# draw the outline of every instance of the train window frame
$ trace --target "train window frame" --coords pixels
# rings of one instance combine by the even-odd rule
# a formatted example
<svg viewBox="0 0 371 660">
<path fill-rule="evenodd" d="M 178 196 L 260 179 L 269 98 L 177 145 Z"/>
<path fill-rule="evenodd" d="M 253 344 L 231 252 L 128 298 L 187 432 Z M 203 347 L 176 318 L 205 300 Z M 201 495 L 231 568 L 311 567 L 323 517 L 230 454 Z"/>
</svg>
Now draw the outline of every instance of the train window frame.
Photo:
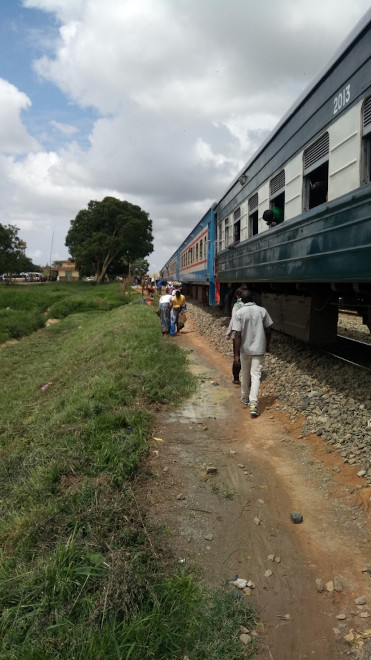
<svg viewBox="0 0 371 660">
<path fill-rule="evenodd" d="M 223 221 L 220 221 L 218 224 L 217 228 L 218 240 L 217 247 L 218 245 L 218 252 L 220 252 L 222 251 L 223 239 Z"/>
<path fill-rule="evenodd" d="M 275 176 L 270 179 L 269 186 L 269 190 L 270 194 L 269 203 L 270 208 L 275 206 L 282 211 L 283 217 L 282 222 L 285 218 L 285 170 L 283 167 Z"/>
<path fill-rule="evenodd" d="M 233 243 L 237 243 L 240 242 L 241 228 L 241 207 L 239 207 L 233 211 Z"/>
<path fill-rule="evenodd" d="M 224 240 L 225 248 L 227 248 L 229 244 L 229 238 L 230 240 L 229 231 L 230 228 L 229 223 L 229 218 L 227 218 L 225 219 L 224 230 Z"/>
<path fill-rule="evenodd" d="M 330 140 L 328 131 L 326 131 L 306 148 L 303 152 L 303 174 L 302 203 L 303 213 L 327 201 L 328 195 L 329 171 Z"/>
<path fill-rule="evenodd" d="M 362 106 L 362 127 L 361 150 L 361 185 L 365 185 L 371 181 L 371 94 L 364 99 Z"/>
<path fill-rule="evenodd" d="M 258 209 L 259 201 L 258 192 L 257 192 L 249 198 L 248 203 L 248 238 L 255 235 L 259 233 L 258 225 Z"/>
<path fill-rule="evenodd" d="M 195 248 L 195 260 L 197 263 L 198 259 L 198 243 L 197 241 Z"/>
<path fill-rule="evenodd" d="M 199 253 L 200 261 L 203 257 L 203 242 L 202 237 L 199 243 Z"/>
</svg>

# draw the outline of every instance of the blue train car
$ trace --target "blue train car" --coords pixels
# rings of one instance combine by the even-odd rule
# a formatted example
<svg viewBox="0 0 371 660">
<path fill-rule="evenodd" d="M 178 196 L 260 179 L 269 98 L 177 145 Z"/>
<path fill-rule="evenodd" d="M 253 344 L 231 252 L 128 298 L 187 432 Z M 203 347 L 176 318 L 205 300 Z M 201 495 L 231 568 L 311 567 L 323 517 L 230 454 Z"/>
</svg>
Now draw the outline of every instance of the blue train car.
<svg viewBox="0 0 371 660">
<path fill-rule="evenodd" d="M 371 326 L 371 16 L 370 10 L 336 54 L 326 68 L 300 97 L 259 150 L 246 165 L 217 204 L 217 269 L 223 298 L 230 299 L 230 294 L 239 282 L 246 281 L 259 292 L 274 321 L 275 327 L 311 343 L 330 343 L 336 339 L 338 308 L 341 300 L 361 313 L 365 323 Z M 268 228 L 264 220 L 267 210 L 276 222 Z"/>
<path fill-rule="evenodd" d="M 225 305 L 229 309 L 233 294 L 239 283 L 246 282 L 255 289 L 272 316 L 276 328 L 311 343 L 330 343 L 336 339 L 338 308 L 341 303 L 358 311 L 371 330 L 371 23 L 370 9 L 325 68 L 299 98 L 261 147 L 238 174 L 212 210 L 215 216 L 215 259 L 207 260 L 208 274 L 204 270 L 200 282 L 214 278 L 209 302 Z M 184 269 L 182 273 L 191 281 L 197 276 L 196 269 Z M 199 223 L 188 238 L 191 243 L 201 230 Z M 187 241 L 180 247 L 184 256 Z M 210 217 L 210 235 L 213 221 Z"/>
<path fill-rule="evenodd" d="M 200 302 L 204 302 L 212 305 L 216 304 L 215 291 L 215 278 L 214 267 L 215 257 L 214 253 L 215 247 L 215 218 L 214 207 L 211 207 L 194 228 L 176 251 L 161 270 L 162 279 L 180 281 L 184 292 Z"/>
</svg>

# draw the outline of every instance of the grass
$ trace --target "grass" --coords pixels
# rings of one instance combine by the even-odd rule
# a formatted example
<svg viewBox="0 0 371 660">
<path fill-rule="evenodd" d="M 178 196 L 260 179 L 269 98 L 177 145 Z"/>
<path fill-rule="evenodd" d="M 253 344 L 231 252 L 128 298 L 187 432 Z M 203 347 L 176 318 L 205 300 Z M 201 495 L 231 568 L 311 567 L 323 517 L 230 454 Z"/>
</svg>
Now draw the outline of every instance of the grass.
<svg viewBox="0 0 371 660">
<path fill-rule="evenodd" d="M 1 349 L 3 386 L 0 401 L 0 613 L 0 660 L 122 660 L 174 660 L 188 655 L 193 660 L 236 660 L 252 657 L 253 647 L 243 647 L 239 639 L 239 624 L 251 625 L 252 613 L 230 593 L 207 590 L 190 574 L 176 572 L 169 574 L 168 562 L 160 559 L 168 552 L 163 534 L 151 539 L 145 526 L 145 512 L 140 510 L 135 495 L 135 479 L 145 477 L 145 459 L 154 411 L 172 399 L 175 390 L 179 400 L 193 390 L 196 381 L 188 372 L 186 355 L 172 342 L 161 339 L 158 319 L 151 307 L 132 303 L 116 307 L 115 296 L 110 293 L 105 304 L 64 316 L 60 322 Z M 93 288 L 85 290 L 90 301 L 98 294 Z M 64 297 L 65 309 L 74 309 L 74 302 Z M 81 290 L 69 289 L 71 298 L 82 295 Z"/>
<path fill-rule="evenodd" d="M 129 288 L 127 294 L 122 295 L 119 284 L 108 284 L 98 287 L 94 283 L 80 282 L 67 283 L 59 282 L 26 285 L 8 284 L 0 284 L 0 343 L 27 335 L 44 326 L 48 318 L 64 318 L 70 314 L 88 311 L 107 311 L 128 303 L 135 295 Z"/>
</svg>

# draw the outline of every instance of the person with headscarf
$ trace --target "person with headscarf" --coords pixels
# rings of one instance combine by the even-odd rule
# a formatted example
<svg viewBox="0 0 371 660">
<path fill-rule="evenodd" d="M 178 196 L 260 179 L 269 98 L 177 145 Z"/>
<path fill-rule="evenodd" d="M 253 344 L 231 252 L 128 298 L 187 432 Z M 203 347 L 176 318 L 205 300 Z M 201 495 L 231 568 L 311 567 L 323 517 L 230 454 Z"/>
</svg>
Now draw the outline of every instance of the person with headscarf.
<svg viewBox="0 0 371 660">
<path fill-rule="evenodd" d="M 186 304 L 186 300 L 184 295 L 178 290 L 176 290 L 173 296 L 172 301 L 172 311 L 171 309 L 172 322 L 175 324 L 177 332 L 184 326 L 179 323 L 179 317 L 181 310 L 183 310 Z"/>
</svg>

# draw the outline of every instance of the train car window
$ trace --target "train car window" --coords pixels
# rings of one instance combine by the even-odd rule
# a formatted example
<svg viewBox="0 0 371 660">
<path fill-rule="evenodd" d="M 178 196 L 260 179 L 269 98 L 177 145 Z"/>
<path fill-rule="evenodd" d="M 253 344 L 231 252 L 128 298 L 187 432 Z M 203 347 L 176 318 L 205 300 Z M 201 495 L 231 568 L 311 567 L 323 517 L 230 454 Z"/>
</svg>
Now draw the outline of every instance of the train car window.
<svg viewBox="0 0 371 660">
<path fill-rule="evenodd" d="M 240 220 L 241 212 L 241 208 L 239 207 L 234 211 L 233 216 L 234 223 L 233 230 L 233 242 L 235 243 L 240 241 L 240 229 L 241 225 Z"/>
<path fill-rule="evenodd" d="M 279 224 L 284 221 L 285 197 L 285 171 L 281 170 L 277 175 L 270 180 L 270 207 L 274 212 L 276 219 L 276 224 Z"/>
<path fill-rule="evenodd" d="M 305 211 L 315 207 L 327 201 L 328 193 L 329 149 L 329 135 L 326 131 L 320 138 L 304 151 L 303 156 L 304 175 L 303 184 L 303 210 Z"/>
<path fill-rule="evenodd" d="M 197 263 L 198 260 L 198 242 L 195 247 L 195 259 Z"/>
<path fill-rule="evenodd" d="M 255 211 L 249 215 L 249 236 L 252 236 L 258 234 L 258 210 Z"/>
<path fill-rule="evenodd" d="M 222 223 L 221 221 L 218 225 L 218 251 L 221 252 L 222 250 Z"/>
<path fill-rule="evenodd" d="M 255 193 L 248 201 L 249 216 L 248 227 L 248 233 L 249 237 L 258 234 L 258 193 Z"/>
<path fill-rule="evenodd" d="M 361 184 L 365 184 L 371 182 L 371 95 L 364 100 L 362 115 L 363 113 L 362 122 L 363 129 L 362 138 L 362 152 L 361 175 Z"/>
<path fill-rule="evenodd" d="M 240 240 L 240 220 L 238 220 L 234 225 L 234 243 L 239 242 Z"/>
<path fill-rule="evenodd" d="M 228 217 L 225 221 L 225 248 L 228 247 L 229 243 L 229 221 Z"/>
<path fill-rule="evenodd" d="M 203 253 L 203 241 L 201 238 L 200 243 L 199 251 L 200 253 L 200 259 L 202 259 Z"/>
<path fill-rule="evenodd" d="M 207 253 L 207 239 L 205 235 L 204 240 L 204 255 L 206 259 Z"/>
</svg>

